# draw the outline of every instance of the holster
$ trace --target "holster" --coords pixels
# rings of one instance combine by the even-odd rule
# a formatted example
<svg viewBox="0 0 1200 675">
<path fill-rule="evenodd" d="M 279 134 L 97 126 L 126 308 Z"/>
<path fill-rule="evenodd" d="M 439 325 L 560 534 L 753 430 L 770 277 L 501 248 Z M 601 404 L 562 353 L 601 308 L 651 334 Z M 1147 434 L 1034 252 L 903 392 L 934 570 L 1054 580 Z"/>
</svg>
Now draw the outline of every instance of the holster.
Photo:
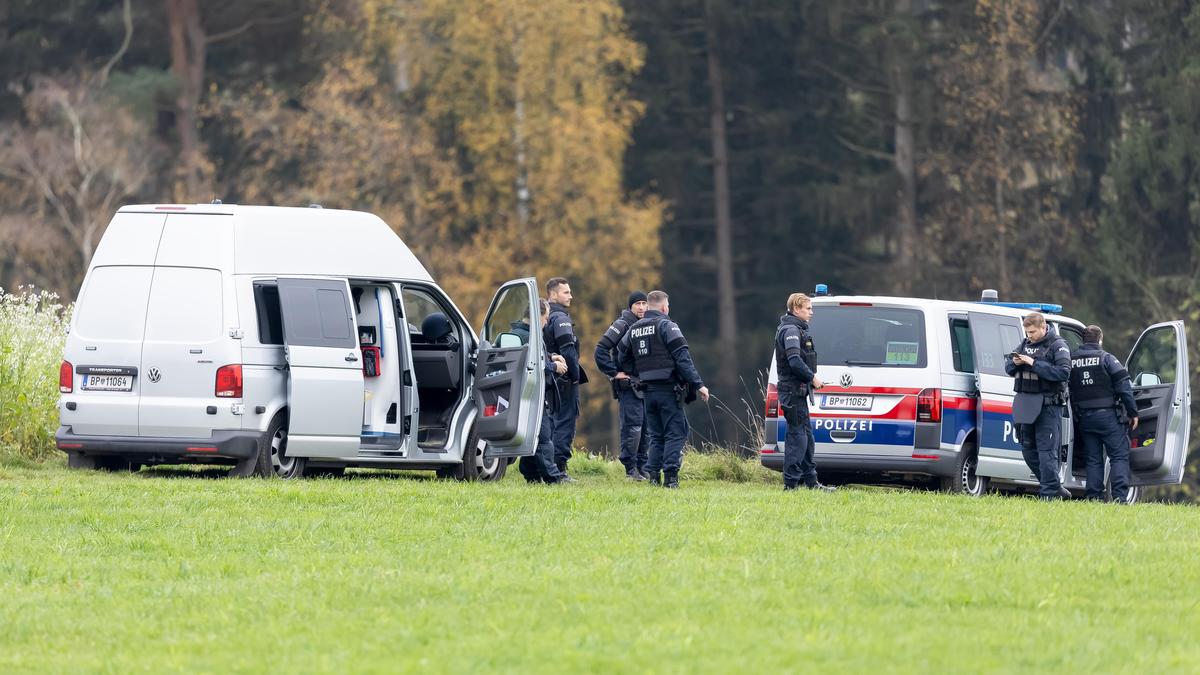
<svg viewBox="0 0 1200 675">
<path fill-rule="evenodd" d="M 1131 422 L 1131 419 L 1124 405 L 1117 405 L 1115 408 L 1117 418 L 1119 423 L 1124 426 L 1128 426 Z"/>
</svg>

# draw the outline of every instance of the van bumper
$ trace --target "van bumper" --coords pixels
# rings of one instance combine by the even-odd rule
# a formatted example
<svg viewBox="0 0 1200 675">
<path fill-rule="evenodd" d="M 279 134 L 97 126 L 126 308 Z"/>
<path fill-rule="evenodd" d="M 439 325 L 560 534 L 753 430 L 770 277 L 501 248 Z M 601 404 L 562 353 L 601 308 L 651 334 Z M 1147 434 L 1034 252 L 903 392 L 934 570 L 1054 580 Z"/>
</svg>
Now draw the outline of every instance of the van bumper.
<svg viewBox="0 0 1200 675">
<path fill-rule="evenodd" d="M 833 456 L 816 453 L 814 458 L 818 471 L 835 471 L 841 473 L 881 474 L 891 473 L 917 474 L 941 477 L 956 476 L 958 452 L 953 450 L 932 450 L 922 449 L 917 452 L 924 458 L 896 456 L 847 455 Z M 760 462 L 765 468 L 779 471 L 783 471 L 784 455 L 783 451 L 775 451 L 775 446 L 767 446 L 760 451 Z"/>
<path fill-rule="evenodd" d="M 210 438 L 175 438 L 128 436 L 103 436 L 79 435 L 72 432 L 70 426 L 61 426 L 55 434 L 56 446 L 59 450 L 87 455 L 118 455 L 132 457 L 175 457 L 184 458 L 211 457 L 241 459 L 249 458 L 256 455 L 263 433 L 255 430 L 214 430 Z"/>
</svg>

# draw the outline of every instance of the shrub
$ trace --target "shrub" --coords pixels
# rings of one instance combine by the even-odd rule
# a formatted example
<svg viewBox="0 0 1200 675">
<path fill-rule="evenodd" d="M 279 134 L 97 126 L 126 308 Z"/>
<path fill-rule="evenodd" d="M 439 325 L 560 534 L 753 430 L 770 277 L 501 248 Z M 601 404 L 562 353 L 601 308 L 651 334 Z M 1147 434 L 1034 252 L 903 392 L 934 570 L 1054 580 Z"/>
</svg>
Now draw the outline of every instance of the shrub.
<svg viewBox="0 0 1200 675">
<path fill-rule="evenodd" d="M 58 372 L 68 328 L 70 308 L 60 305 L 57 294 L 20 287 L 15 295 L 0 289 L 0 447 L 28 459 L 42 459 L 51 455 L 54 448 L 53 435 L 58 423 Z"/>
</svg>

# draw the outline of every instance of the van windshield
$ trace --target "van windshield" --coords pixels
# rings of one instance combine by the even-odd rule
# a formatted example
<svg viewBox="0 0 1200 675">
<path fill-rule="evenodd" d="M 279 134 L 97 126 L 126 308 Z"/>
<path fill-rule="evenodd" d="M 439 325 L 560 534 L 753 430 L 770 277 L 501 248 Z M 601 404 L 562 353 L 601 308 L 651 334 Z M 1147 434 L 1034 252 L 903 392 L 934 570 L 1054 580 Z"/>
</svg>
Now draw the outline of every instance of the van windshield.
<svg viewBox="0 0 1200 675">
<path fill-rule="evenodd" d="M 870 306 L 816 306 L 810 330 L 818 356 L 818 365 L 847 366 L 925 367 L 927 363 L 923 314 L 920 310 Z"/>
</svg>

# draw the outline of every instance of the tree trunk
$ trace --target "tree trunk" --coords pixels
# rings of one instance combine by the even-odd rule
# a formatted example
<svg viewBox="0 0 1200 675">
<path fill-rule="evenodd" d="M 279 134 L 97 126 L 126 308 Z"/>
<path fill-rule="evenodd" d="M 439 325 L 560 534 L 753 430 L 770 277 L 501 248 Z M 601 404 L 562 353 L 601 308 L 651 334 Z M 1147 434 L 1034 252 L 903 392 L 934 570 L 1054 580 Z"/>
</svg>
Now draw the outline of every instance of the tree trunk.
<svg viewBox="0 0 1200 675">
<path fill-rule="evenodd" d="M 737 315 L 732 244 L 733 226 L 732 222 L 728 151 L 726 132 L 726 104 L 724 95 L 720 60 L 718 55 L 715 19 L 710 1 L 706 6 L 706 19 L 707 72 L 710 91 L 710 125 L 713 165 L 714 199 L 716 231 L 716 253 L 718 333 L 715 350 L 719 353 L 717 383 L 720 392 L 727 396 L 736 397 L 738 390 L 738 364 Z"/>
<path fill-rule="evenodd" d="M 893 36 L 891 54 L 892 62 L 895 122 L 894 133 L 894 164 L 899 183 L 897 196 L 896 231 L 896 250 L 897 290 L 905 296 L 911 293 L 917 270 L 917 240 L 915 144 L 914 135 L 914 85 L 912 71 L 912 46 L 899 44 L 897 38 Z M 907 22 L 912 20 L 912 0 L 897 0 L 896 12 L 900 20 Z"/>
<path fill-rule="evenodd" d="M 178 173 L 182 180 L 182 189 L 176 188 L 176 199 L 180 201 L 195 201 L 202 198 L 204 157 L 198 132 L 198 104 L 203 91 L 207 38 L 203 29 L 197 0 L 166 0 L 170 41 L 171 69 L 177 81 L 179 89 L 175 99 L 175 120 L 180 146 Z"/>
</svg>

